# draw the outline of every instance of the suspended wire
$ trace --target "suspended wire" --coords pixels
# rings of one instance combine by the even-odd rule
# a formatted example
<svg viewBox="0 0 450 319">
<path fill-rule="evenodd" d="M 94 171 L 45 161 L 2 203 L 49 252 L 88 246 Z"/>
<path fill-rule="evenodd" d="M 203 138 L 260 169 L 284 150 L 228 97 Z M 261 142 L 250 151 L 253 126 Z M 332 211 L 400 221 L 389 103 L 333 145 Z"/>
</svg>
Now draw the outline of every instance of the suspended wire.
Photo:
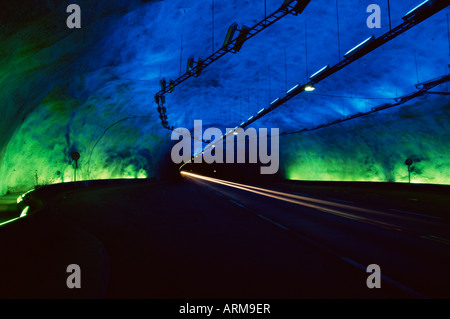
<svg viewBox="0 0 450 319">
<path fill-rule="evenodd" d="M 87 166 L 87 173 L 89 177 L 90 171 L 90 164 L 92 155 L 94 151 L 94 150 L 102 138 L 104 137 L 108 130 L 109 130 L 113 127 L 122 122 L 130 119 L 152 117 L 151 115 L 143 115 L 139 116 L 129 116 L 121 119 L 115 122 L 106 128 L 97 140 L 91 150 L 88 161 Z"/>
<path fill-rule="evenodd" d="M 266 24 L 267 16 L 267 2 L 268 1 L 264 0 L 264 4 L 265 18 L 265 22 Z"/>
<path fill-rule="evenodd" d="M 288 83 L 287 68 L 287 59 L 286 48 L 284 48 L 284 54 L 285 70 L 285 88 L 286 92 L 288 89 L 288 85 L 287 81 Z"/>
<path fill-rule="evenodd" d="M 337 31 L 338 47 L 338 53 L 339 61 L 341 61 L 340 43 L 340 34 L 339 17 L 338 0 L 336 0 L 336 5 L 337 21 Z"/>
<path fill-rule="evenodd" d="M 180 55 L 180 76 L 182 73 L 182 62 L 183 46 L 183 33 L 181 33 L 181 40 Z"/>
<path fill-rule="evenodd" d="M 257 90 L 257 103 L 259 106 L 259 73 L 258 71 L 256 80 Z"/>
<path fill-rule="evenodd" d="M 307 33 L 307 21 L 305 17 L 305 64 L 306 80 L 308 80 L 308 50 Z"/>
<path fill-rule="evenodd" d="M 450 55 L 450 33 L 449 20 L 449 16 L 447 13 L 447 30 L 448 34 L 449 50 L 449 57 Z"/>
<path fill-rule="evenodd" d="M 389 29 L 392 30 L 391 21 L 391 17 L 390 4 L 390 0 L 387 0 L 388 10 L 389 25 Z"/>
<path fill-rule="evenodd" d="M 415 65 L 416 73 L 417 83 L 419 83 L 419 79 L 418 68 L 417 58 L 417 54 L 418 53 L 414 52 L 415 61 Z"/>
<path fill-rule="evenodd" d="M 271 100 L 271 72 L 270 63 L 268 68 L 269 82 L 269 104 Z"/>
<path fill-rule="evenodd" d="M 212 0 L 212 55 L 214 52 L 214 33 L 215 23 L 214 6 L 214 0 Z"/>
</svg>

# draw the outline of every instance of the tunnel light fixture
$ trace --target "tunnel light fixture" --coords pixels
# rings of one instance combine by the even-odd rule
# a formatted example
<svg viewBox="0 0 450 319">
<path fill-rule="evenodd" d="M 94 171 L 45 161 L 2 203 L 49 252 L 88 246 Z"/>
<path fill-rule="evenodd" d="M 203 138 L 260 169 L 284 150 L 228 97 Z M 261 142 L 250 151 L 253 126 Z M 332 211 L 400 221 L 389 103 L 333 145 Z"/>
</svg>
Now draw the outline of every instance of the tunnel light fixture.
<svg viewBox="0 0 450 319">
<path fill-rule="evenodd" d="M 310 80 L 313 80 L 323 73 L 331 67 L 328 65 L 327 65 L 321 69 L 313 74 L 313 75 L 310 76 Z"/>
<path fill-rule="evenodd" d="M 160 85 L 161 91 L 165 91 L 166 87 L 166 85 L 167 83 L 165 78 L 162 78 L 160 81 Z"/>
<path fill-rule="evenodd" d="M 398 97 L 397 97 L 393 99 L 397 102 L 401 102 L 401 101 L 406 99 L 413 95 L 415 92 L 408 94 Z"/>
<path fill-rule="evenodd" d="M 257 114 L 263 113 L 262 112 L 266 109 L 264 108 L 259 111 L 258 112 Z"/>
<path fill-rule="evenodd" d="M 384 103 L 384 104 L 374 107 L 371 108 L 371 111 L 380 111 L 391 107 L 393 105 L 390 103 Z"/>
<path fill-rule="evenodd" d="M 350 50 L 345 54 L 344 53 L 344 57 L 347 57 L 355 53 L 360 49 L 366 46 L 375 40 L 375 36 L 372 35 L 372 36 L 362 42 Z"/>
<path fill-rule="evenodd" d="M 285 9 L 287 7 L 293 2 L 295 1 L 293 0 L 285 0 L 281 6 L 281 9 Z"/>
<path fill-rule="evenodd" d="M 242 127 L 245 123 L 246 122 L 243 122 L 238 126 Z"/>
<path fill-rule="evenodd" d="M 295 13 L 300 14 L 303 12 L 311 0 L 298 0 L 296 5 L 295 5 L 293 9 Z"/>
<path fill-rule="evenodd" d="M 26 196 L 26 195 L 30 193 L 35 189 L 32 189 L 28 191 L 21 195 L 17 198 L 17 204 L 18 204 L 23 201 L 23 200 Z"/>
<path fill-rule="evenodd" d="M 299 84 L 296 85 L 289 90 L 288 89 L 287 94 L 289 94 L 299 87 L 301 85 Z"/>
<path fill-rule="evenodd" d="M 275 100 L 270 103 L 271 106 L 277 102 L 277 100 L 278 102 L 280 98 L 276 98 Z"/>
<path fill-rule="evenodd" d="M 169 93 L 173 93 L 175 86 L 175 82 L 173 80 L 169 80 Z"/>
<path fill-rule="evenodd" d="M 429 0 L 426 0 L 414 8 L 404 15 L 402 19 L 405 20 L 414 15 L 423 8 L 423 7 L 429 3 Z"/>
<path fill-rule="evenodd" d="M 189 72 L 194 66 L 194 59 L 191 55 L 191 57 L 189 57 L 187 61 L 187 65 L 186 72 Z"/>
<path fill-rule="evenodd" d="M 28 213 L 29 207 L 30 206 L 26 206 L 22 211 L 20 217 L 21 218 L 26 217 Z"/>
<path fill-rule="evenodd" d="M 294 16 L 302 13 L 311 0 L 307 0 L 301 1 L 303 0 L 297 0 L 297 1 L 296 5 L 292 8 Z M 288 9 L 288 7 L 296 0 L 285 0 L 281 6 L 280 9 L 284 10 Z"/>
<path fill-rule="evenodd" d="M 235 33 L 238 28 L 238 25 L 235 21 L 229 28 L 225 39 L 223 45 L 223 47 L 225 47 L 229 45 L 232 41 Z"/>
<path fill-rule="evenodd" d="M 204 67 L 204 63 L 203 59 L 201 59 L 199 58 L 197 62 L 196 75 L 197 77 L 200 76 Z"/>
<path fill-rule="evenodd" d="M 251 29 L 248 27 L 244 25 L 243 25 L 238 36 L 237 36 L 235 44 L 233 48 L 236 52 L 239 52 L 241 49 L 244 43 L 247 39 L 247 37 Z"/>
<path fill-rule="evenodd" d="M 251 116 L 247 121 L 249 121 L 253 119 L 254 117 L 255 116 Z"/>
<path fill-rule="evenodd" d="M 450 75 L 444 75 L 433 79 L 418 83 L 414 86 L 418 89 L 425 89 L 437 82 L 441 82 L 439 81 L 444 80 L 447 78 L 447 80 L 450 79 Z"/>
<path fill-rule="evenodd" d="M 309 84 L 305 86 L 305 91 L 310 92 L 314 91 L 315 89 L 315 87 L 311 84 Z"/>
</svg>

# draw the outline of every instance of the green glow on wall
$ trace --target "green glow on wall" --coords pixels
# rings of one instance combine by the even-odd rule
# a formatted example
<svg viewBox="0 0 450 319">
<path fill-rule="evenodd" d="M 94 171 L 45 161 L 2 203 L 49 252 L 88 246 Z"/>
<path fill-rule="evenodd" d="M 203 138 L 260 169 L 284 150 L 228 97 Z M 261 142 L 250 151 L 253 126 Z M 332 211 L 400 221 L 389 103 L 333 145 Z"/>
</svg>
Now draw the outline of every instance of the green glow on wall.
<svg viewBox="0 0 450 319">
<path fill-rule="evenodd" d="M 123 14 L 113 10 L 107 1 L 101 1 L 94 7 L 100 7 L 102 14 L 91 15 L 92 23 L 84 25 L 82 32 L 69 31 L 63 24 L 54 23 L 62 11 L 46 12 L 42 19 L 34 19 L 30 24 L 14 23 L 14 34 L 1 39 L 2 53 L 0 57 L 0 104 L 2 109 L 0 143 L 0 194 L 21 192 L 34 186 L 74 181 L 74 163 L 70 159 L 70 152 L 75 150 L 81 153 L 77 175 L 77 181 L 97 179 L 141 178 L 155 177 L 158 162 L 171 138 L 161 127 L 151 93 L 157 89 L 162 69 L 167 76 L 179 70 L 173 60 L 178 60 L 178 41 L 166 41 L 174 35 L 179 39 L 180 30 L 192 34 L 185 51 L 197 52 L 208 30 L 193 22 L 199 17 L 192 15 L 167 33 L 167 19 L 178 13 L 168 1 L 161 7 L 161 14 L 155 15 L 152 6 Z M 407 182 L 407 170 L 403 162 L 408 156 L 415 159 L 412 183 L 450 184 L 449 157 L 449 114 L 448 101 L 427 96 L 415 106 L 382 112 L 365 120 L 359 119 L 313 132 L 283 138 L 287 145 L 281 159 L 286 178 L 308 180 Z M 319 95 L 324 94 L 397 97 L 397 87 L 410 93 L 414 71 L 410 64 L 413 51 L 420 62 L 420 80 L 430 79 L 448 71 L 447 34 L 439 31 L 447 22 L 445 14 L 441 14 L 437 23 L 423 24 L 401 37 L 387 50 L 379 50 L 362 64 L 356 63 L 340 71 L 337 78 L 322 82 L 313 94 L 304 94 L 264 118 L 286 130 L 301 129 L 311 114 L 317 114 L 316 122 L 341 114 L 341 101 L 348 101 L 342 114 L 364 110 L 368 103 L 360 99 L 331 100 Z M 188 86 L 168 97 L 171 124 L 188 127 L 183 118 L 206 118 L 231 110 L 227 117 L 239 119 L 243 112 L 235 103 L 242 98 L 242 84 L 249 83 L 248 105 L 272 102 L 269 94 L 267 101 L 259 91 L 271 93 L 265 81 L 250 85 L 262 68 L 279 60 L 275 51 L 271 60 L 255 59 L 262 52 L 259 43 L 267 48 L 275 48 L 278 43 L 293 42 L 288 57 L 292 75 L 302 73 L 303 64 L 295 63 L 304 56 L 291 39 L 292 33 L 280 31 L 277 36 L 258 41 L 247 47 L 238 58 L 221 60 L 221 75 L 213 72 L 198 81 L 189 81 Z M 316 67 L 332 62 L 329 50 L 322 50 L 322 44 L 335 40 L 335 23 L 329 23 L 320 14 L 310 26 L 320 33 L 321 41 L 311 41 Z M 150 116 L 145 120 L 136 119 L 121 123 L 106 133 L 88 161 L 95 142 L 111 124 L 126 116 Z M 368 28 L 354 28 L 343 46 L 351 48 Z M 230 1 L 224 1 L 220 19 L 224 21 L 232 17 L 225 12 L 236 6 Z M 273 68 L 273 79 L 284 79 L 284 68 Z M 284 21 L 281 25 L 295 31 L 296 21 Z M 341 9 L 356 7 L 351 1 L 343 1 Z M 206 10 L 206 6 L 197 4 L 190 11 Z M 427 35 L 417 40 L 415 29 Z M 252 115 L 261 109 L 262 105 L 255 105 Z M 244 1 L 249 8 L 257 1 Z M 54 33 L 55 25 L 61 25 L 60 31 Z M 10 25 L 10 21 L 2 26 L 2 31 Z M 253 10 L 239 10 L 253 15 Z M 255 92 L 261 101 L 254 102 Z M 242 21 L 253 20 L 243 15 Z M 194 94 L 189 89 L 202 89 Z M 146 17 L 154 17 L 150 24 Z M 278 90 L 278 83 L 271 88 Z"/>
<path fill-rule="evenodd" d="M 413 104 L 393 109 L 318 130 L 309 132 L 285 136 L 282 138 L 281 161 L 284 165 L 285 177 L 291 180 L 320 181 L 355 181 L 408 183 L 408 169 L 404 162 L 407 158 L 412 158 L 414 162 L 411 168 L 411 183 L 440 184 L 450 184 L 450 133 L 449 129 L 450 109 L 448 101 L 445 97 L 427 97 L 427 101 L 417 101 Z M 423 114 L 426 108 L 427 114 Z"/>
<path fill-rule="evenodd" d="M 107 90 L 92 100 L 81 101 L 72 97 L 62 95 L 56 89 L 49 94 L 35 111 L 27 116 L 24 122 L 11 138 L 0 164 L 0 194 L 19 192 L 36 186 L 70 182 L 75 180 L 75 163 L 70 157 L 71 152 L 77 150 L 81 155 L 76 173 L 76 181 L 111 179 L 141 179 L 154 178 L 161 150 L 165 147 L 166 133 L 157 122 L 151 121 L 147 118 L 135 118 L 121 122 L 103 134 L 105 129 L 118 120 L 126 117 L 133 105 L 124 92 L 112 106 L 110 96 L 117 95 L 118 88 L 111 83 Z M 137 101 L 136 106 L 141 107 L 141 101 Z M 99 137 L 103 138 L 96 144 Z M 165 133 L 161 136 L 160 131 Z"/>
</svg>

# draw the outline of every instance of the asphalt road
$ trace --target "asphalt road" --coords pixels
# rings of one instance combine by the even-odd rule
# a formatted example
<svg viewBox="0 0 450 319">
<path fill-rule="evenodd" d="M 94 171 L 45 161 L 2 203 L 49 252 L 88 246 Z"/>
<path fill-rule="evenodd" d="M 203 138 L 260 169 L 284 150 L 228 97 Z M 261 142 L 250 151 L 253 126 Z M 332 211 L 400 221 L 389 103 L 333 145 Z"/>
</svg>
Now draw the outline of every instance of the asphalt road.
<svg viewBox="0 0 450 319">
<path fill-rule="evenodd" d="M 397 298 L 450 298 L 450 284 L 450 223 L 445 217 L 388 210 L 382 211 L 343 201 L 338 198 L 333 199 L 260 189 L 185 176 L 181 182 L 144 185 L 92 188 L 62 194 L 52 200 L 47 211 L 32 217 L 25 223 L 0 234 L 8 237 L 9 244 L 0 263 L 1 271 L 9 274 L 0 287 L 0 296 L 14 298 L 186 298 Z M 82 289 L 70 289 L 65 285 L 68 274 L 66 269 L 69 264 L 78 264 L 81 269 Z M 366 270 L 370 264 L 378 264 L 381 270 L 381 288 L 368 289 L 366 280 L 370 274 Z"/>
</svg>

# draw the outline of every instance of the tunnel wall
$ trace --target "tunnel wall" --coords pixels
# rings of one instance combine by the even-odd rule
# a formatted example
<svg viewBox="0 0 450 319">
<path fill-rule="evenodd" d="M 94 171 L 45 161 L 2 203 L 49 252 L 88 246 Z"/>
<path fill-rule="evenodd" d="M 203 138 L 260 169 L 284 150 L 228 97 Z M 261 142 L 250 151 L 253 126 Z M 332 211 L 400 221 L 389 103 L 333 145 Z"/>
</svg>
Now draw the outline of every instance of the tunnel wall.
<svg viewBox="0 0 450 319">
<path fill-rule="evenodd" d="M 407 105 L 396 107 L 367 116 L 313 131 L 283 136 L 281 140 L 281 162 L 284 176 L 288 179 L 296 180 L 323 181 L 362 181 L 385 182 L 408 182 L 408 169 L 404 162 L 408 157 L 415 161 L 411 167 L 411 183 L 450 184 L 450 130 L 448 126 L 450 117 L 450 104 L 447 96 L 429 95 L 415 100 Z"/>
<path fill-rule="evenodd" d="M 75 150 L 81 154 L 76 179 L 156 177 L 170 147 L 170 132 L 162 128 L 153 98 L 162 76 L 174 79 L 184 69 L 187 57 L 204 58 L 211 54 L 210 1 L 168 1 L 120 0 L 78 1 L 83 9 L 83 29 L 70 31 L 66 26 L 66 2 L 23 0 L 20 7 L 12 2 L 0 10 L 0 17 L 9 22 L 0 26 L 0 111 L 0 193 L 25 191 L 37 184 L 65 182 L 74 179 L 74 163 L 69 154 Z M 222 123 L 224 127 L 234 127 L 258 111 L 303 78 L 305 71 L 310 73 L 341 58 L 329 43 L 336 43 L 335 7 L 312 1 L 305 15 L 287 17 L 247 43 L 239 54 L 229 55 L 205 70 L 201 77 L 189 80 L 167 97 L 169 124 L 190 128 L 194 119 L 203 119 L 205 124 Z M 403 163 L 406 157 L 414 158 L 413 182 L 448 183 L 448 110 L 444 101 L 437 99 L 417 102 L 416 112 L 386 116 L 384 112 L 313 132 L 284 136 L 281 161 L 284 177 L 292 179 L 317 180 L 363 180 L 404 182 L 407 173 Z M 410 92 L 417 81 L 428 80 L 448 72 L 447 12 L 442 12 L 320 84 L 315 94 L 303 94 L 254 124 L 291 131 L 312 121 L 320 123 L 370 109 L 371 103 L 352 96 L 391 99 Z M 219 48 L 229 25 L 236 20 L 251 26 L 262 18 L 263 11 L 259 1 L 216 1 L 215 49 Z M 389 29 L 386 22 L 380 30 L 367 29 L 366 22 L 368 0 L 342 3 L 342 50 L 350 48 L 375 32 L 378 36 Z M 400 23 L 402 15 L 416 3 L 411 0 L 392 3 L 393 26 Z M 282 1 L 268 1 L 268 12 L 275 10 Z M 306 37 L 310 58 L 305 61 Z M 180 60 L 180 40 L 183 52 Z M 336 95 L 350 97 L 343 100 Z M 337 96 L 324 98 L 324 94 Z"/>
<path fill-rule="evenodd" d="M 122 83 L 112 83 L 93 99 L 81 100 L 63 94 L 56 90 L 52 91 L 36 109 L 26 117 L 7 145 L 0 168 L 1 193 L 25 191 L 37 185 L 42 185 L 73 181 L 75 177 L 75 165 L 77 165 L 76 180 L 123 178 L 151 178 L 157 176 L 161 153 L 167 152 L 164 137 L 170 135 L 158 126 L 151 115 L 133 115 L 141 113 L 137 109 L 139 104 L 128 97 L 126 86 Z M 77 151 L 81 156 L 77 163 L 71 158 L 71 153 Z M 114 93 L 121 90 L 121 94 Z"/>
</svg>

